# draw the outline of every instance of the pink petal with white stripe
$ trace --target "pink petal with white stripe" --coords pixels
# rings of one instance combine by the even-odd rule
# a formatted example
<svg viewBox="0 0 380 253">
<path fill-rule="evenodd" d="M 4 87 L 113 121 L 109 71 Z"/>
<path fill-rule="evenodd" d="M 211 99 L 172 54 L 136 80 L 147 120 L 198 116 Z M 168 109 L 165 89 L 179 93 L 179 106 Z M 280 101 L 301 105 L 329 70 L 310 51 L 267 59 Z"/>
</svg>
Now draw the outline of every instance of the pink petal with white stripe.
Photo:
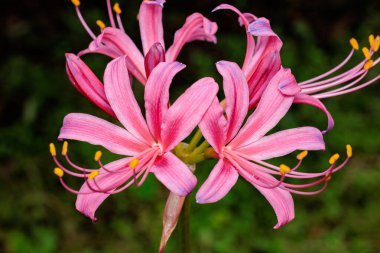
<svg viewBox="0 0 380 253">
<path fill-rule="evenodd" d="M 106 193 L 101 193 L 92 190 L 96 190 L 110 192 L 120 186 L 130 178 L 133 176 L 132 170 L 125 173 L 111 173 L 104 170 L 100 168 L 99 175 L 93 180 L 87 180 L 88 183 L 84 183 L 80 190 L 80 194 L 77 195 L 76 205 L 76 209 L 80 212 L 94 221 L 96 220 L 95 213 L 98 208 L 110 194 Z M 127 167 L 130 160 L 130 158 L 125 158 L 113 162 L 106 165 L 107 170 L 113 171 Z"/>
<path fill-rule="evenodd" d="M 69 139 L 87 142 L 94 145 L 100 145 L 112 152 L 117 154 L 129 156 L 134 156 L 148 148 L 148 146 L 133 136 L 126 130 L 111 123 L 91 115 L 79 113 L 70 113 L 64 119 L 63 124 L 58 139 Z"/>
<path fill-rule="evenodd" d="M 144 0 L 141 4 L 140 9 L 138 16 L 140 28 L 140 31 L 142 43 L 144 55 L 146 55 L 150 49 L 155 43 L 159 43 L 165 48 L 164 38 L 163 35 L 164 35 L 162 23 L 162 17 L 163 3 L 159 1 L 153 1 L 155 0 L 148 1 Z"/>
<path fill-rule="evenodd" d="M 224 115 L 224 110 L 221 106 L 216 96 L 209 108 L 206 112 L 199 125 L 199 127 L 204 137 L 208 142 L 215 150 L 217 153 L 221 153 L 222 148 L 226 142 L 226 137 L 227 121 Z"/>
<path fill-rule="evenodd" d="M 71 82 L 78 91 L 96 105 L 108 114 L 115 118 L 115 115 L 107 99 L 104 91 L 104 87 L 100 80 L 96 76 L 82 60 L 77 56 L 73 54 L 66 54 L 66 70 L 69 78 Z"/>
<path fill-rule="evenodd" d="M 206 41 L 216 43 L 217 41 L 215 34 L 217 31 L 218 27 L 216 23 L 209 20 L 199 13 L 195 13 L 187 17 L 185 24 L 175 33 L 173 45 L 169 48 L 167 52 L 166 57 L 168 61 L 173 61 L 177 58 L 179 53 L 185 44 L 189 42 L 197 40 L 202 41 Z"/>
<path fill-rule="evenodd" d="M 236 63 L 224 61 L 219 61 L 216 65 L 219 72 L 223 77 L 223 86 L 226 99 L 227 130 L 226 141 L 227 142 L 234 138 L 234 137 L 239 130 L 247 114 L 248 110 L 248 86 L 244 75 L 240 68 Z"/>
<path fill-rule="evenodd" d="M 196 199 L 197 203 L 205 204 L 206 203 L 213 203 L 223 198 L 237 182 L 239 175 L 235 168 L 227 161 L 224 162 L 222 158 L 215 166 L 207 179 L 202 185 L 198 191 L 196 195 Z"/>
<path fill-rule="evenodd" d="M 146 84 L 144 98 L 145 100 L 146 118 L 149 128 L 152 134 L 157 141 L 161 141 L 161 130 L 162 120 L 168 109 L 169 97 L 169 88 L 171 84 L 172 80 L 177 73 L 185 68 L 185 65 L 178 62 L 174 62 L 168 63 L 167 62 L 158 64 L 156 68 L 154 68 Z"/>
<path fill-rule="evenodd" d="M 90 45 L 88 49 L 81 52 L 80 55 L 87 53 L 98 53 L 106 55 L 112 58 L 116 58 L 125 55 L 127 60 L 126 61 L 129 72 L 133 74 L 140 83 L 145 84 L 146 80 L 144 65 L 144 58 L 139 50 L 131 39 L 127 34 L 120 30 L 115 28 L 108 27 L 103 30 L 102 34 L 97 37 Z"/>
<path fill-rule="evenodd" d="M 133 93 L 128 74 L 126 63 L 127 58 L 125 57 L 120 57 L 112 61 L 108 64 L 104 75 L 105 89 L 107 97 L 118 119 L 131 134 L 135 136 L 148 145 L 152 145 L 154 141 L 149 131 L 148 127 Z"/>
<path fill-rule="evenodd" d="M 246 123 L 230 145 L 235 148 L 244 146 L 256 141 L 263 136 L 275 126 L 283 117 L 287 112 L 293 103 L 294 97 L 292 94 L 296 95 L 300 89 L 293 76 L 289 70 L 281 69 L 272 79 L 265 91 L 256 109 L 248 119 Z"/>
<path fill-rule="evenodd" d="M 212 78 L 203 78 L 196 82 L 181 95 L 171 106 L 163 117 L 161 128 L 161 134 L 163 149 L 168 151 L 175 147 L 175 146 L 189 135 L 199 123 L 207 110 L 208 110 L 218 91 L 218 86 Z"/>
<path fill-rule="evenodd" d="M 324 112 L 326 116 L 328 121 L 327 128 L 323 133 L 325 133 L 331 130 L 334 126 L 334 121 L 331 114 L 320 100 L 309 95 L 300 93 L 300 94 L 297 95 L 294 100 L 294 103 L 307 104 L 315 107 L 319 109 L 323 112 Z"/>
<path fill-rule="evenodd" d="M 189 194 L 193 189 L 197 183 L 197 179 L 186 165 L 173 154 L 171 152 L 167 152 L 162 156 L 158 158 L 152 167 L 150 172 L 154 173 L 158 180 L 162 183 L 172 192 L 180 196 L 185 196 Z"/>
<path fill-rule="evenodd" d="M 262 138 L 255 142 L 243 147 L 237 149 L 237 151 L 254 160 L 265 160 L 283 156 L 297 150 L 325 150 L 325 145 L 323 139 L 322 133 L 318 129 L 311 127 L 301 127 L 292 129 L 284 130 Z"/>
</svg>

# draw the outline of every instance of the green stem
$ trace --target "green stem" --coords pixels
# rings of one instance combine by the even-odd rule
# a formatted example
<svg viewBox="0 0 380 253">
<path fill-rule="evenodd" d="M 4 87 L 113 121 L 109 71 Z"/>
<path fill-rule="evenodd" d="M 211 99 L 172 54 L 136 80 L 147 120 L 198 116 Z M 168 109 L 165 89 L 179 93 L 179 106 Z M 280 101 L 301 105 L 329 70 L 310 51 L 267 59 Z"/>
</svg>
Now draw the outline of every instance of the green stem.
<svg viewBox="0 0 380 253">
<path fill-rule="evenodd" d="M 210 146 L 208 142 L 206 141 L 205 141 L 195 149 L 190 155 L 191 156 L 197 155 L 202 153 Z"/>
<path fill-rule="evenodd" d="M 201 139 L 202 138 L 202 134 L 200 130 L 198 129 L 188 145 L 186 149 L 187 153 L 191 153 L 194 150 Z"/>
</svg>

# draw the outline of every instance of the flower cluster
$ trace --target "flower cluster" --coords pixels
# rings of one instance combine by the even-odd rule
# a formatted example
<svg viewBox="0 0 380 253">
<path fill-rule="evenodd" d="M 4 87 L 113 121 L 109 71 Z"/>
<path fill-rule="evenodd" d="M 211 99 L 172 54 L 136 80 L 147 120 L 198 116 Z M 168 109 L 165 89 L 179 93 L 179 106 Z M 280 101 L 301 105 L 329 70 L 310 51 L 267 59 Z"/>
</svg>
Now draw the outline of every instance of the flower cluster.
<svg viewBox="0 0 380 253">
<path fill-rule="evenodd" d="M 198 13 L 190 15 L 183 26 L 175 33 L 173 44 L 166 49 L 163 35 L 162 14 L 165 0 L 142 0 L 138 16 L 142 46 L 142 53 L 125 31 L 121 19 L 121 9 L 118 3 L 111 5 L 111 1 L 107 0 L 109 25 L 100 20 L 96 22 L 100 28 L 100 34 L 96 36 L 81 14 L 79 0 L 72 0 L 81 23 L 92 39 L 89 47 L 77 54 L 66 54 L 68 77 L 76 89 L 97 106 L 116 120 L 121 126 L 87 114 L 73 113 L 65 117 L 58 139 L 82 141 L 101 146 L 114 153 L 125 157 L 105 165 L 102 161 L 102 154 L 99 150 L 94 157 L 99 166 L 94 169 L 82 168 L 69 159 L 67 141 L 63 142 L 62 155 L 73 170 L 68 169 L 59 161 L 54 144 L 50 144 L 50 151 L 57 166 L 54 171 L 64 188 L 77 195 L 76 209 L 94 221 L 96 210 L 108 196 L 121 192 L 133 184 L 140 186 L 151 172 L 171 192 L 178 196 L 185 196 L 192 192 L 197 183 L 196 177 L 188 166 L 207 159 L 218 160 L 206 181 L 202 183 L 196 194 L 196 202 L 201 204 L 215 202 L 223 198 L 234 185 L 240 176 L 253 185 L 272 205 L 278 221 L 274 228 L 279 228 L 295 218 L 292 194 L 311 195 L 319 193 L 326 189 L 332 174 L 344 167 L 352 155 L 352 148 L 348 144 L 346 158 L 338 164 L 339 155 L 335 154 L 329 160 L 329 166 L 320 172 L 298 172 L 308 151 L 325 150 L 323 135 L 334 127 L 334 120 L 320 99 L 337 96 L 352 92 L 369 85 L 379 79 L 380 74 L 367 82 L 361 82 L 372 67 L 378 64 L 380 60 L 374 57 L 380 46 L 380 36 L 369 36 L 369 48 L 363 46 L 364 59 L 354 67 L 340 74 L 339 69 L 345 66 L 359 46 L 355 39 L 350 40 L 352 49 L 346 59 L 332 70 L 303 82 L 297 82 L 290 70 L 282 66 L 280 54 L 282 42 L 271 28 L 268 19 L 247 13 L 242 13 L 232 5 L 222 4 L 214 10 L 230 10 L 237 14 L 239 22 L 246 31 L 247 44 L 244 62 L 241 66 L 234 62 L 223 60 L 216 63 L 216 67 L 223 79 L 224 100 L 220 101 L 217 96 L 219 87 L 212 77 L 202 78 L 193 84 L 174 102 L 169 102 L 169 88 L 175 75 L 186 67 L 175 60 L 185 44 L 195 40 L 216 43 L 217 24 Z M 311 105 L 323 111 L 328 119 L 327 129 L 322 131 L 310 126 L 288 129 L 268 134 L 286 114 L 294 103 Z M 79 57 L 90 53 L 104 54 L 114 59 L 108 63 L 104 73 L 104 84 Z M 287 155 L 298 150 L 302 151 L 297 156 L 298 163 L 292 168 L 284 164 L 277 166 L 265 161 L 270 159 Z M 144 87 L 145 118 L 133 93 L 132 86 L 133 79 L 138 80 Z M 79 191 L 69 187 L 63 179 L 64 173 L 85 180 Z M 189 144 L 183 144 L 183 140 L 189 136 L 198 125 L 199 129 Z M 300 184 L 286 182 L 288 178 L 308 181 Z M 202 137 L 207 141 L 197 146 Z"/>
</svg>

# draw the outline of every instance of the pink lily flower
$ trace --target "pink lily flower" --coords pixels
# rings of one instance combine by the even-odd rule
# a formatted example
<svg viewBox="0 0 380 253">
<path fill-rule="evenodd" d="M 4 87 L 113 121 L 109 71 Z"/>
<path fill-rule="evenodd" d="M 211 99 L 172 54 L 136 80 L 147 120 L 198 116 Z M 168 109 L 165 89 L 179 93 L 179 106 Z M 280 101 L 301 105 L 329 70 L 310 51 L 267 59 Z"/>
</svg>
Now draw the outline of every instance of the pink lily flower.
<svg viewBox="0 0 380 253">
<path fill-rule="evenodd" d="M 153 173 L 159 181 L 163 184 L 172 192 L 180 196 L 185 196 L 191 192 L 197 181 L 195 177 L 185 164 L 170 151 L 193 131 L 212 102 L 218 90 L 218 86 L 212 78 L 203 78 L 195 83 L 169 107 L 169 87 L 175 75 L 186 66 L 177 62 L 159 63 L 148 78 L 145 88 L 145 100 L 146 118 L 145 120 L 133 94 L 130 81 L 127 74 L 127 55 L 114 60 L 108 64 L 104 77 L 105 83 L 104 88 L 106 97 L 114 113 L 123 126 L 123 128 L 91 115 L 76 113 L 69 114 L 65 118 L 58 139 L 68 139 L 82 141 L 102 146 L 110 151 L 127 157 L 104 165 L 101 161 L 101 152 L 96 153 L 95 160 L 99 163 L 100 169 L 88 169 L 80 167 L 71 162 L 67 153 L 67 142 L 65 142 L 62 154 L 66 160 L 77 172 L 66 169 L 57 159 L 54 146 L 51 147 L 53 157 L 58 167 L 55 172 L 60 178 L 62 185 L 68 190 L 78 195 L 76 203 L 76 209 L 95 221 L 95 212 L 100 205 L 109 195 L 119 193 L 134 183 L 139 186 L 143 183 L 149 173 Z M 78 192 L 70 187 L 62 180 L 63 173 L 84 179 L 86 181 Z"/>
<path fill-rule="evenodd" d="M 164 0 L 144 0 L 141 4 L 138 16 L 143 52 L 142 54 L 139 49 L 125 31 L 120 18 L 121 10 L 118 3 L 113 6 L 118 22 L 115 22 L 111 7 L 111 1 L 107 0 L 107 5 L 111 27 L 106 27 L 102 21 L 97 21 L 102 30 L 101 34 L 97 37 L 95 35 L 86 23 L 79 9 L 80 1 L 73 1 L 79 18 L 82 24 L 93 40 L 87 49 L 79 53 L 79 56 L 89 53 L 98 53 L 106 55 L 112 58 L 116 58 L 125 54 L 128 69 L 132 75 L 138 79 L 140 83 L 145 84 L 151 70 L 146 71 L 146 58 L 150 51 L 153 50 L 152 54 L 162 54 L 159 60 L 168 62 L 175 61 L 183 46 L 187 43 L 196 40 L 206 41 L 216 43 L 217 40 L 215 34 L 218 28 L 216 23 L 212 22 L 199 13 L 194 13 L 187 18 L 185 23 L 175 34 L 173 44 L 165 51 L 164 35 L 162 21 L 162 15 Z M 149 66 L 154 65 L 150 62 Z M 145 67 L 144 64 L 144 56 L 145 58 Z"/>
<path fill-rule="evenodd" d="M 282 67 L 280 53 L 282 42 L 275 32 L 271 28 L 269 20 L 262 17 L 259 18 L 252 14 L 248 13 L 242 13 L 236 8 L 227 4 L 222 4 L 214 10 L 228 9 L 233 11 L 238 14 L 240 23 L 247 31 L 247 47 L 244 62 L 242 68 L 247 80 L 249 91 L 249 108 L 256 106 L 268 84 L 273 77 Z M 308 104 L 322 110 L 326 115 L 328 119 L 328 126 L 325 132 L 332 129 L 335 124 L 331 115 L 323 104 L 319 99 L 337 96 L 349 93 L 365 87 L 377 81 L 380 77 L 379 75 L 364 83 L 358 84 L 367 74 L 370 68 L 378 64 L 380 59 L 371 60 L 372 55 L 379 50 L 380 42 L 380 35 L 375 38 L 372 34 L 369 38 L 371 49 L 363 48 L 365 59 L 357 65 L 344 73 L 328 78 L 327 77 L 334 74 L 344 66 L 351 58 L 355 50 L 359 50 L 359 45 L 355 39 L 350 40 L 353 48 L 346 59 L 336 67 L 329 71 L 321 75 L 306 81 L 299 83 L 300 88 L 299 92 L 295 95 L 294 103 L 299 103 Z M 253 36 L 257 37 L 256 43 Z"/>
<path fill-rule="evenodd" d="M 300 88 L 290 70 L 280 69 L 269 82 L 254 112 L 243 125 L 244 120 L 248 112 L 249 99 L 247 82 L 243 71 L 234 63 L 223 61 L 217 64 L 217 69 L 223 77 L 223 86 L 225 94 L 226 107 L 224 111 L 216 97 L 199 125 L 203 135 L 212 147 L 213 156 L 219 160 L 208 178 L 197 192 L 196 197 L 198 203 L 213 203 L 223 198 L 235 184 L 240 175 L 262 193 L 272 206 L 277 216 L 278 222 L 274 229 L 279 228 L 294 219 L 294 205 L 291 193 L 309 195 L 320 193 L 325 189 L 332 173 L 342 168 L 347 163 L 348 157 L 341 166 L 336 167 L 337 154 L 330 159 L 331 166 L 325 171 L 318 173 L 311 173 L 297 172 L 296 169 L 300 167 L 302 159 L 306 156 L 307 151 L 303 151 L 298 157 L 300 162 L 292 169 L 285 165 L 275 166 L 263 161 L 286 155 L 296 150 L 324 150 L 325 146 L 322 134 L 319 130 L 313 127 L 302 127 L 290 129 L 266 135 L 283 117 L 294 102 L 294 95 L 298 93 Z M 292 184 L 284 182 L 286 178 L 294 178 L 303 179 L 320 178 L 313 182 L 304 184 Z M 312 187 L 323 184 L 321 189 L 309 192 L 300 191 L 299 189 Z M 352 155 L 351 147 L 348 145 L 348 156 Z M 277 180 L 274 176 L 281 177 Z"/>
</svg>

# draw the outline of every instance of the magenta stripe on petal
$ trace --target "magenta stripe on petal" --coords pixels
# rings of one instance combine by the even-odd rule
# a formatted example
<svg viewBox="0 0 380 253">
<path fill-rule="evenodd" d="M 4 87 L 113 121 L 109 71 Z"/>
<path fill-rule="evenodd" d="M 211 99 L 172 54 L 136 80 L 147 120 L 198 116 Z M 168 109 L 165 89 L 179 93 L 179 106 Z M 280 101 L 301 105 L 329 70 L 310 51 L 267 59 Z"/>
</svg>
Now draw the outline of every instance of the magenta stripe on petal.
<svg viewBox="0 0 380 253">
<path fill-rule="evenodd" d="M 208 110 L 218 91 L 218 86 L 212 78 L 203 78 L 196 82 L 181 95 L 173 104 L 166 113 L 163 118 L 161 129 L 162 136 L 162 143 L 164 150 L 170 150 L 189 135 L 199 123 L 207 110 Z"/>
<path fill-rule="evenodd" d="M 112 152 L 120 155 L 133 156 L 150 147 L 137 139 L 124 129 L 104 120 L 91 115 L 79 113 L 70 113 L 64 119 L 63 124 L 58 139 L 69 139 L 87 142 L 94 145 L 100 145 Z"/>
<path fill-rule="evenodd" d="M 141 3 L 140 10 L 138 15 L 140 28 L 140 31 L 142 43 L 144 55 L 146 55 L 150 49 L 155 43 L 159 43 L 165 48 L 163 27 L 162 22 L 162 17 L 163 3 L 159 1 L 146 1 L 146 0 Z"/>
<path fill-rule="evenodd" d="M 294 151 L 299 150 L 324 150 L 325 146 L 322 134 L 318 129 L 311 127 L 301 127 L 292 129 L 284 130 L 262 138 L 255 142 L 243 147 L 236 150 L 245 155 L 245 156 L 254 160 L 265 160 L 274 158 L 286 155 Z"/>
<path fill-rule="evenodd" d="M 202 185 L 198 191 L 196 195 L 196 199 L 197 203 L 205 204 L 206 203 L 213 203 L 223 198 L 237 182 L 239 175 L 235 168 L 227 161 L 224 162 L 221 158 L 212 170 L 208 178 Z"/>
<path fill-rule="evenodd" d="M 144 97 L 145 99 L 146 119 L 150 130 L 152 134 L 157 141 L 161 141 L 161 128 L 162 120 L 168 109 L 169 97 L 169 88 L 171 84 L 172 80 L 177 73 L 185 68 L 185 65 L 178 62 L 174 62 L 168 63 L 167 62 L 158 64 L 156 68 L 154 68 L 146 84 L 145 89 L 145 93 Z"/>
<path fill-rule="evenodd" d="M 167 151 L 164 155 L 157 159 L 155 163 L 151 169 L 151 172 L 154 173 L 158 180 L 162 183 L 172 192 L 180 196 L 185 196 L 189 194 L 193 189 L 197 183 L 197 179 L 186 165 L 173 154 Z"/>
<path fill-rule="evenodd" d="M 126 56 L 122 57 L 119 57 L 108 64 L 104 75 L 105 89 L 107 97 L 118 119 L 130 133 L 148 145 L 152 145 L 154 141 L 149 131 L 148 127 L 133 93 L 128 74 L 128 70 L 126 64 Z"/>
</svg>

